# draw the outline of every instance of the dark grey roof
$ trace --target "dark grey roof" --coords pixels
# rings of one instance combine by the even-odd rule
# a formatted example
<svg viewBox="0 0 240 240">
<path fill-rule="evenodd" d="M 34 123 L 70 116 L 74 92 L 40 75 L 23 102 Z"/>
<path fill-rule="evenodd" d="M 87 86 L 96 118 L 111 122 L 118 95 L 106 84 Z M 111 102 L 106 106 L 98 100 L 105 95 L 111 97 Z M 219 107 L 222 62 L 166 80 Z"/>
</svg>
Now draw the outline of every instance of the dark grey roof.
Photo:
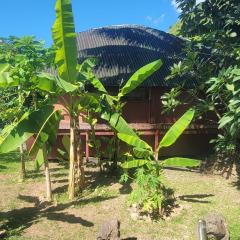
<svg viewBox="0 0 240 240">
<path fill-rule="evenodd" d="M 119 86 L 122 82 L 127 81 L 134 72 L 146 64 L 158 59 L 162 59 L 163 63 L 163 66 L 147 80 L 141 85 L 144 87 L 153 87 L 155 86 L 170 87 L 180 84 L 181 79 L 177 79 L 166 81 L 165 78 L 169 73 L 170 69 L 174 62 L 178 62 L 183 56 L 182 48 L 184 43 L 184 40 L 162 31 L 146 27 L 135 25 L 117 25 L 88 30 L 88 31 L 78 33 L 77 37 L 78 55 L 80 62 L 89 57 L 97 57 L 99 60 L 99 64 L 94 70 L 97 77 L 101 79 L 105 86 Z M 188 85 L 196 85 L 192 79 Z"/>
</svg>

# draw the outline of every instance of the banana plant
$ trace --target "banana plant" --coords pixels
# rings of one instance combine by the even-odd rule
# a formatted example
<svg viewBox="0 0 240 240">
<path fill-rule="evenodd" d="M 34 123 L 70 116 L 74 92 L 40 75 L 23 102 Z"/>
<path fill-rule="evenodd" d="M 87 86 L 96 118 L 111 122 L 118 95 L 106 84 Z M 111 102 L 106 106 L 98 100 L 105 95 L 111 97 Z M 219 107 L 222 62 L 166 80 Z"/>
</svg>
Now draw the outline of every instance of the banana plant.
<svg viewBox="0 0 240 240">
<path fill-rule="evenodd" d="M 156 163 L 159 164 L 158 158 L 158 154 L 161 149 L 173 145 L 182 134 L 191 122 L 194 116 L 194 109 L 189 109 L 186 113 L 171 126 L 162 139 L 159 143 L 155 152 L 150 145 L 146 142 L 142 140 L 139 136 L 135 136 L 120 132 L 117 134 L 118 138 L 129 145 L 133 147 L 133 154 L 128 157 L 128 161 L 124 162 L 121 166 L 125 169 L 134 168 L 140 167 L 145 165 L 149 166 Z M 180 167 L 178 166 L 192 167 L 200 165 L 200 161 L 193 159 L 178 157 L 172 157 L 160 162 L 163 165 Z"/>
<path fill-rule="evenodd" d="M 139 86 L 162 66 L 162 62 L 160 59 L 152 62 L 142 67 L 134 73 L 124 85 L 120 89 L 117 95 L 114 96 L 110 95 L 100 81 L 96 77 L 93 73 L 92 70 L 96 63 L 96 60 L 92 58 L 84 65 L 84 71 L 82 71 L 82 76 L 89 80 L 94 87 L 100 92 L 102 93 L 100 97 L 101 109 L 100 114 L 101 118 L 108 122 L 108 124 L 112 127 L 114 134 L 114 149 L 112 152 L 113 169 L 117 169 L 117 163 L 119 156 L 118 157 L 119 147 L 119 141 L 117 137 L 117 132 L 120 132 L 132 135 L 136 135 L 135 131 L 129 127 L 125 120 L 122 117 L 122 111 L 125 104 L 122 100 L 123 97 L 130 93 L 134 90 Z M 96 139 L 95 137 L 92 138 Z"/>
<path fill-rule="evenodd" d="M 140 210 L 144 213 L 153 214 L 157 214 L 157 216 L 162 216 L 168 207 L 167 203 L 173 201 L 173 190 L 166 188 L 163 182 L 163 175 L 162 177 L 163 166 L 188 167 L 192 167 L 199 166 L 200 162 L 199 160 L 179 157 L 174 157 L 168 158 L 162 161 L 158 161 L 158 152 L 163 148 L 168 147 L 174 144 L 191 122 L 194 116 L 194 110 L 190 109 L 178 120 L 174 124 L 166 133 L 160 142 L 155 152 L 149 144 L 144 141 L 138 136 L 128 135 L 129 134 L 118 132 L 118 138 L 132 147 L 132 153 L 126 153 L 125 155 L 127 160 L 121 164 L 121 165 L 125 172 L 122 176 L 122 181 L 126 181 L 130 177 L 127 173 L 128 169 L 135 168 L 137 169 L 135 176 L 135 180 L 137 184 L 137 188 L 132 191 L 129 198 L 130 203 L 135 203 L 139 204 Z"/>
<path fill-rule="evenodd" d="M 44 106 L 37 111 L 30 113 L 26 120 L 20 121 L 16 128 L 12 131 L 9 134 L 3 141 L 0 148 L 0 152 L 9 151 L 14 147 L 18 146 L 36 133 L 38 137 L 35 143 L 38 147 L 42 145 L 38 142 L 46 143 L 51 135 L 43 131 L 44 125 L 52 118 L 50 117 L 55 111 L 53 105 L 59 98 L 63 101 L 64 108 L 68 113 L 70 117 L 70 152 L 69 191 L 69 197 L 71 200 L 75 196 L 76 180 L 76 168 L 79 160 L 77 152 L 79 151 L 78 144 L 79 139 L 77 134 L 78 122 L 79 124 L 78 117 L 79 114 L 77 101 L 78 95 L 81 90 L 82 85 L 80 81 L 77 82 L 78 73 L 77 66 L 77 56 L 76 37 L 73 18 L 71 2 L 70 0 L 56 0 L 56 20 L 52 29 L 52 33 L 56 50 L 55 62 L 57 69 L 57 77 L 46 73 L 40 73 L 33 77 L 31 80 L 38 88 L 50 96 L 54 100 L 50 103 L 52 106 L 48 109 L 47 114 L 43 114 Z M 9 75 L 6 66 L 1 68 L 1 79 L 10 81 Z M 26 121 L 30 123 L 31 129 L 26 128 Z M 44 118 L 44 120 L 40 122 L 35 120 Z M 82 171 L 80 176 L 83 177 Z M 14 144 L 9 143 L 14 141 Z M 38 117 L 34 118 L 36 114 Z"/>
<path fill-rule="evenodd" d="M 55 62 L 57 70 L 57 76 L 46 73 L 40 73 L 30 80 L 42 91 L 44 91 L 52 98 L 51 107 L 59 100 L 62 102 L 63 108 L 68 114 L 70 119 L 70 144 L 69 159 L 70 163 L 69 176 L 69 185 L 68 187 L 69 199 L 73 199 L 76 191 L 76 182 L 79 182 L 78 186 L 81 190 L 84 185 L 84 174 L 82 154 L 80 154 L 81 144 L 79 133 L 79 115 L 82 110 L 80 101 L 88 97 L 88 93 L 86 92 L 84 87 L 86 82 L 90 81 L 99 92 L 103 93 L 101 105 L 105 104 L 101 112 L 102 118 L 107 120 L 112 127 L 118 131 L 135 134 L 118 112 L 113 107 L 115 102 L 119 102 L 122 97 L 134 89 L 161 66 L 160 60 L 154 62 L 144 67 L 134 74 L 127 84 L 123 87 L 118 95 L 114 97 L 109 95 L 104 87 L 101 83 L 90 70 L 93 66 L 92 61 L 88 60 L 84 61 L 80 66 L 77 62 L 77 56 L 76 37 L 71 4 L 71 0 L 56 0 L 55 11 L 56 9 L 56 20 L 53 26 L 52 31 L 53 38 L 56 50 Z M 20 121 L 17 125 L 8 135 L 3 141 L 0 147 L 0 151 L 10 151 L 17 147 L 33 135 L 38 135 L 34 145 L 39 146 L 38 151 L 43 151 L 46 158 L 46 152 L 43 147 L 51 135 L 45 128 L 46 122 L 50 120 L 50 116 L 56 112 L 53 107 L 48 111 L 48 115 L 42 113 L 44 106 L 37 111 L 27 114 L 27 117 Z M 11 82 L 11 77 L 8 73 L 8 68 L 5 66 L 1 68 L 0 78 Z M 39 119 L 45 118 L 40 122 L 36 121 L 35 115 L 39 115 Z M 30 129 L 26 128 L 26 122 L 31 126 Z M 58 126 L 59 121 L 54 125 Z M 37 156 L 41 156 L 39 153 Z"/>
</svg>

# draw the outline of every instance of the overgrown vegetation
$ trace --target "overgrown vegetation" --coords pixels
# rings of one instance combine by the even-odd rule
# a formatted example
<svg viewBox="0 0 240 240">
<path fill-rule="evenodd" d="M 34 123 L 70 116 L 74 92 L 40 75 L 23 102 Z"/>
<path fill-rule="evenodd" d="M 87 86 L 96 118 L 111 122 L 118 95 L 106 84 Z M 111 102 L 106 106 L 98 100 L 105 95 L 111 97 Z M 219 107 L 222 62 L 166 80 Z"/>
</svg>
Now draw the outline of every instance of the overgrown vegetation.
<svg viewBox="0 0 240 240">
<path fill-rule="evenodd" d="M 226 160 L 226 155 L 228 160 L 226 165 L 231 171 L 233 163 L 239 162 L 238 154 L 239 144 L 239 92 L 240 70 L 240 24 L 239 17 L 240 13 L 239 6 L 239 1 L 235 0 L 231 1 L 218 0 L 206 1 L 196 4 L 196 0 L 177 0 L 179 7 L 182 11 L 180 17 L 181 25 L 178 25 L 179 35 L 189 39 L 185 47 L 186 58 L 173 66 L 168 80 L 180 75 L 183 79 L 194 79 L 197 84 L 193 89 L 187 89 L 184 82 L 176 88 L 172 90 L 164 96 L 162 101 L 165 106 L 165 111 L 173 109 L 180 105 L 185 104 L 194 105 L 197 111 L 197 115 L 208 123 L 218 126 L 219 132 L 217 139 L 213 140 L 218 157 L 221 162 Z M 181 98 L 183 91 L 185 94 L 186 98 Z"/>
</svg>

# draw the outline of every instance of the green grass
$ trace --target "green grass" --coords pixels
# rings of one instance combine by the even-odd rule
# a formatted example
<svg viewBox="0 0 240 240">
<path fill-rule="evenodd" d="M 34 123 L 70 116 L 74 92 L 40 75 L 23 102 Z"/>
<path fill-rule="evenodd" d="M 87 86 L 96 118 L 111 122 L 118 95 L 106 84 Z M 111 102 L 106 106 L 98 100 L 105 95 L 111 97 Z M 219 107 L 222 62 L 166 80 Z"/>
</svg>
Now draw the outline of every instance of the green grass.
<svg viewBox="0 0 240 240">
<path fill-rule="evenodd" d="M 19 152 L 10 152 L 12 153 L 4 154 L 0 154 L 0 173 L 15 173 L 19 171 L 20 163 L 20 159 Z"/>
<path fill-rule="evenodd" d="M 219 176 L 205 175 L 187 171 L 182 171 L 166 170 L 165 172 L 167 185 L 175 190 L 175 194 L 178 203 L 181 207 L 181 210 L 167 220 L 161 220 L 157 222 L 150 223 L 142 221 L 134 221 L 130 218 L 126 203 L 128 195 L 120 194 L 121 185 L 110 179 L 103 181 L 101 177 L 94 185 L 98 187 L 90 187 L 84 190 L 73 202 L 69 202 L 67 192 L 67 169 L 56 163 L 51 163 L 53 186 L 56 189 L 60 188 L 59 192 L 55 191 L 54 198 L 56 210 L 50 210 L 50 217 L 55 217 L 56 219 L 47 220 L 44 216 L 37 216 L 37 227 L 39 236 L 35 237 L 31 232 L 32 230 L 30 225 L 30 237 L 18 229 L 14 229 L 10 230 L 8 240 L 13 240 L 17 239 L 21 240 L 50 239 L 66 239 L 73 238 L 77 236 L 82 240 L 94 239 L 99 228 L 105 219 L 110 219 L 116 217 L 120 219 L 122 238 L 133 237 L 140 239 L 162 240 L 179 239 L 196 240 L 196 228 L 198 220 L 202 218 L 210 212 L 215 212 L 220 214 L 226 219 L 230 232 L 232 240 L 239 240 L 240 234 L 240 191 L 232 183 Z M 18 153 L 13 153 L 0 156 L 0 165 L 3 166 L 1 170 L 0 175 L 4 181 L 0 186 L 0 190 L 5 188 L 4 184 L 9 183 L 9 193 L 4 192 L 3 197 L 7 200 L 2 202 L 1 211 L 11 211 L 15 209 L 22 209 L 22 215 L 26 216 L 24 208 L 28 209 L 28 203 L 18 199 L 18 194 L 20 194 L 37 197 L 41 194 L 35 188 L 35 181 L 43 180 L 38 185 L 44 189 L 44 181 L 37 173 L 33 171 L 33 162 L 27 161 L 27 168 L 29 176 L 24 183 L 16 183 L 12 180 L 13 176 L 17 176 L 19 169 L 19 158 Z M 93 223 L 93 227 L 89 227 L 79 224 L 73 224 L 75 218 L 79 218 L 79 221 L 88 221 Z M 46 235 L 45 228 L 48 227 L 50 235 Z M 66 218 L 62 216 L 58 220 L 57 216 L 66 214 Z M 32 189 L 36 190 L 32 196 Z M 9 221 L 6 217 L 3 221 Z M 33 209 L 35 205 L 30 205 Z M 28 231 L 27 227 L 24 232 Z"/>
<path fill-rule="evenodd" d="M 0 174 L 11 174 L 13 177 L 8 180 L 8 183 L 15 183 L 20 181 L 20 165 L 21 167 L 20 159 L 20 155 L 18 151 L 14 152 L 13 152 L 5 154 L 0 154 Z M 40 172 L 35 170 L 34 161 L 30 160 L 26 157 L 25 166 L 27 175 L 25 180 L 26 184 L 28 182 L 35 182 L 42 181 L 43 179 L 43 174 Z"/>
</svg>

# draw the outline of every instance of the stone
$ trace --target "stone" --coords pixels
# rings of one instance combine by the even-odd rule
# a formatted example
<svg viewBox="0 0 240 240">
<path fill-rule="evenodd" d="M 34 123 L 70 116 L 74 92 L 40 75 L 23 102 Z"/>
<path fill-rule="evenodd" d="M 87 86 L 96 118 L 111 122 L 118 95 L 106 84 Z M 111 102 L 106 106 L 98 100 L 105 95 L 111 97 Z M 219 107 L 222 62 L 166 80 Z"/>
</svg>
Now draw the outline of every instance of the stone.
<svg viewBox="0 0 240 240">
<path fill-rule="evenodd" d="M 107 221 L 103 223 L 98 234 L 96 239 L 99 240 L 120 240 L 120 221 L 116 219 L 112 219 L 112 220 Z"/>
<path fill-rule="evenodd" d="M 228 240 L 230 239 L 228 230 L 226 222 L 223 217 L 215 213 L 210 213 L 204 217 L 204 219 L 206 222 L 206 230 L 208 239 L 219 240 Z"/>
</svg>

